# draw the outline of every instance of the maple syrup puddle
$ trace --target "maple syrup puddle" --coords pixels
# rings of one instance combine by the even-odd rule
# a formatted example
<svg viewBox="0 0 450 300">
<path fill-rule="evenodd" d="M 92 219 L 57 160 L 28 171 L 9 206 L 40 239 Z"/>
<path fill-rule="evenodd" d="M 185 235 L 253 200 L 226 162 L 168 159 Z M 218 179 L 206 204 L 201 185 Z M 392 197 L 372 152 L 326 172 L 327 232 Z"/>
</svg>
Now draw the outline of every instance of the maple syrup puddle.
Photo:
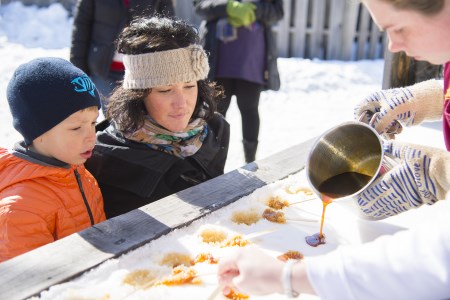
<svg viewBox="0 0 450 300">
<path fill-rule="evenodd" d="M 323 207 L 320 229 L 319 233 L 304 237 L 309 246 L 316 247 L 327 242 L 323 233 L 323 227 L 326 208 L 328 204 L 332 203 L 334 199 L 350 195 L 355 193 L 364 187 L 369 182 L 372 177 L 358 172 L 347 172 L 331 177 L 320 184 L 318 189 L 321 195 Z"/>
<path fill-rule="evenodd" d="M 322 234 L 321 236 L 320 233 L 316 233 L 310 236 L 305 237 L 306 243 L 311 246 L 314 247 L 316 247 L 321 244 L 325 244 L 325 236 Z"/>
</svg>

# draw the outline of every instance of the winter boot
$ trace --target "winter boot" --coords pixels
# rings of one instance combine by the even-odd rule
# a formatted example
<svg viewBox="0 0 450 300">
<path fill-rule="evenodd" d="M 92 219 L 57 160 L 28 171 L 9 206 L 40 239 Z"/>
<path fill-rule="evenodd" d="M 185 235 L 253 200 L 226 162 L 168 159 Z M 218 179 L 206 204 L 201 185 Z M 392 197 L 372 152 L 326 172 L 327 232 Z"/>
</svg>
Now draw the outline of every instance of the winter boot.
<svg viewBox="0 0 450 300">
<path fill-rule="evenodd" d="M 258 141 L 249 141 L 243 140 L 243 142 L 245 158 L 246 163 L 249 163 L 255 161 L 256 151 L 257 151 Z"/>
</svg>

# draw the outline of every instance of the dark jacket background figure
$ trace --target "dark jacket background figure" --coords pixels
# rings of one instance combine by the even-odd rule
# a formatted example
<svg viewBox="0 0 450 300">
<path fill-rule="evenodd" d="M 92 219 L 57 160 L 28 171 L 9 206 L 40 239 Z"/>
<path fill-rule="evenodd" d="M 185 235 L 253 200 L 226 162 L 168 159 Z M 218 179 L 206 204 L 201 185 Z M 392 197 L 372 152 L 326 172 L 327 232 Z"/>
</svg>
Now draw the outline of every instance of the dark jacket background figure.
<svg viewBox="0 0 450 300">
<path fill-rule="evenodd" d="M 174 7 L 171 0 L 78 0 L 75 13 L 72 36 L 70 54 L 70 61 L 76 66 L 83 70 L 87 75 L 92 76 L 94 80 L 96 76 L 107 79 L 110 74 L 110 68 L 115 52 L 115 47 L 114 43 L 120 32 L 130 21 L 135 16 L 159 14 L 170 17 L 174 15 Z M 127 9 L 125 2 L 129 2 Z"/>
<path fill-rule="evenodd" d="M 130 211 L 172 194 L 223 174 L 229 145 L 230 127 L 221 114 L 216 113 L 213 119 L 208 121 L 209 131 L 207 136 L 200 149 L 193 155 L 183 159 L 166 153 L 151 149 L 144 144 L 128 140 L 111 125 L 104 130 L 97 133 L 97 143 L 92 157 L 85 163 L 86 167 L 97 179 L 105 201 L 105 211 L 107 219 Z"/>
<path fill-rule="evenodd" d="M 266 43 L 266 68 L 264 76 L 266 80 L 265 89 L 275 90 L 279 90 L 280 84 L 279 72 L 277 66 L 277 60 L 278 56 L 275 38 L 270 27 L 284 17 L 283 0 L 262 0 L 259 2 L 255 2 L 256 8 L 255 12 L 256 20 L 262 23 L 264 28 Z M 209 62 L 210 66 L 209 78 L 213 80 L 215 79 L 219 41 L 216 37 L 216 31 L 217 21 L 222 18 L 227 18 L 227 14 L 226 10 L 227 0 L 194 0 L 195 11 L 203 20 L 200 25 L 199 35 L 202 38 L 204 49 L 210 52 Z"/>
</svg>

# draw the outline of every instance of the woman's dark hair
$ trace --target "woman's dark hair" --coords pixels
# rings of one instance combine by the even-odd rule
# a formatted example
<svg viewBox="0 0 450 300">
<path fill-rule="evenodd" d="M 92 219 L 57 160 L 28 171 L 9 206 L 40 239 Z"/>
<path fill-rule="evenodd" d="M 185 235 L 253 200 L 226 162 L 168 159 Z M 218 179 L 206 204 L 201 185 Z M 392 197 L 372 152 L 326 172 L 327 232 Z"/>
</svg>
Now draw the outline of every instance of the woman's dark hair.
<svg viewBox="0 0 450 300">
<path fill-rule="evenodd" d="M 140 17 L 135 19 L 121 32 L 116 43 L 116 47 L 119 53 L 132 55 L 156 52 L 188 47 L 193 44 L 200 44 L 196 28 L 181 20 L 176 20 L 163 17 Z M 114 91 L 109 101 L 106 116 L 116 123 L 118 129 L 124 132 L 132 132 L 143 126 L 147 112 L 144 104 L 144 100 L 152 90 L 150 89 L 124 89 L 120 84 Z M 202 108 L 206 113 L 204 119 L 208 120 L 213 117 L 217 107 L 216 101 L 223 96 L 223 89 L 214 83 L 207 80 L 198 80 L 198 97 L 192 118 L 198 118 Z"/>
<path fill-rule="evenodd" d="M 384 1 L 392 3 L 396 8 L 401 9 L 408 9 L 413 10 L 425 15 L 433 15 L 439 13 L 443 8 L 446 0 L 384 0 Z"/>
</svg>

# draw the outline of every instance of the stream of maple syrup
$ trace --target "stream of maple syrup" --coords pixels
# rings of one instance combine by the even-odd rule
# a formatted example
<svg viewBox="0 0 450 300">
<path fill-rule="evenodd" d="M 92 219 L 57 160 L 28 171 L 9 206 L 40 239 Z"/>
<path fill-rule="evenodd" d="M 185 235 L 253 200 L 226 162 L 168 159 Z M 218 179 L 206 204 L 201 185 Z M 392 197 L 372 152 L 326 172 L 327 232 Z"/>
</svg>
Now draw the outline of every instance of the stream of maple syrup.
<svg viewBox="0 0 450 300">
<path fill-rule="evenodd" d="M 325 236 L 323 233 L 323 229 L 326 207 L 336 199 L 353 194 L 361 189 L 369 182 L 372 177 L 358 172 L 347 172 L 333 176 L 320 184 L 318 190 L 321 196 L 323 207 L 320 229 L 319 233 L 316 233 L 310 236 L 305 237 L 306 243 L 312 247 L 316 247 L 321 244 L 325 244 Z"/>
</svg>

